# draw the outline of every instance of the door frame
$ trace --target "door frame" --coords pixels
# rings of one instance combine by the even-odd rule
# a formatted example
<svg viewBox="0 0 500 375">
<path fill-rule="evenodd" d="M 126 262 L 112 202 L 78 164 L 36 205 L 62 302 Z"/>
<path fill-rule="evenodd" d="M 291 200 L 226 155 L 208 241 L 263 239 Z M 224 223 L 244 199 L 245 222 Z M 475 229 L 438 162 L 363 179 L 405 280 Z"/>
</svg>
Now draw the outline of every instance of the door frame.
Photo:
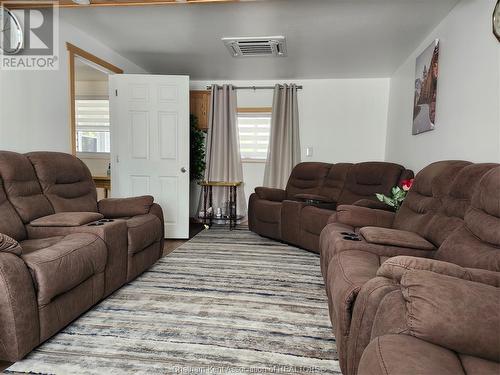
<svg viewBox="0 0 500 375">
<path fill-rule="evenodd" d="M 68 60 L 69 86 L 70 112 L 69 110 L 70 120 L 71 153 L 75 156 L 77 152 L 76 147 L 76 113 L 75 102 L 76 98 L 75 89 L 75 58 L 79 58 L 85 60 L 97 69 L 103 71 L 108 74 L 124 74 L 123 70 L 108 62 L 66 41 L 66 48 L 68 52 Z"/>
</svg>

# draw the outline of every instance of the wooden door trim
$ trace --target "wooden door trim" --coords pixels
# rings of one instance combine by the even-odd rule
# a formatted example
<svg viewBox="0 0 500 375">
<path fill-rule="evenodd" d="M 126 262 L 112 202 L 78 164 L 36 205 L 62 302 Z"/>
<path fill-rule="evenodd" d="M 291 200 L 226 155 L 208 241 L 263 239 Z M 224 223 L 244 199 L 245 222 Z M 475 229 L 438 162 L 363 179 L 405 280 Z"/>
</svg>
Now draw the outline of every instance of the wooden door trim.
<svg viewBox="0 0 500 375">
<path fill-rule="evenodd" d="M 68 42 L 67 41 L 66 46 L 68 53 L 69 64 L 68 71 L 69 86 L 70 108 L 70 122 L 71 150 L 73 155 L 76 155 L 76 112 L 75 101 L 76 97 L 75 88 L 75 58 L 79 57 L 84 59 L 103 68 L 113 74 L 124 74 L 123 70 L 110 63 Z"/>
<path fill-rule="evenodd" d="M 272 107 L 241 107 L 237 108 L 237 110 L 238 113 L 272 113 Z"/>
</svg>

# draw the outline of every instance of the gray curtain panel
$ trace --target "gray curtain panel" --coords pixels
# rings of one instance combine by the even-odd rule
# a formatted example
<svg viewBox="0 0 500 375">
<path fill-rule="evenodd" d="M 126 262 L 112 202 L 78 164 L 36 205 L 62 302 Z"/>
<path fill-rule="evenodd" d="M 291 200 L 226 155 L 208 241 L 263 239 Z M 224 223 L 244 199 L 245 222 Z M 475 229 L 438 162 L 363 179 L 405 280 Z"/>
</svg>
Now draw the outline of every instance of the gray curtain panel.
<svg viewBox="0 0 500 375">
<path fill-rule="evenodd" d="M 221 87 L 213 84 L 210 110 L 209 115 L 209 127 L 207 137 L 205 181 L 243 181 L 243 175 L 239 143 L 239 137 L 237 123 L 237 102 L 236 91 L 232 85 L 224 85 Z M 219 187 L 213 187 L 213 206 L 214 212 L 220 207 L 224 212 L 225 204 L 229 199 L 227 188 Z M 237 189 L 237 211 L 238 215 L 246 216 L 247 206 L 243 185 Z M 203 196 L 199 207 L 203 209 Z"/>
<path fill-rule="evenodd" d="M 285 189 L 285 188 L 293 167 L 301 161 L 301 153 L 299 135 L 299 118 L 297 94 L 297 86 L 293 84 L 291 85 L 276 85 L 274 91 L 271 125 L 271 133 L 267 160 L 265 168 L 264 181 L 264 186 L 268 187 Z"/>
</svg>

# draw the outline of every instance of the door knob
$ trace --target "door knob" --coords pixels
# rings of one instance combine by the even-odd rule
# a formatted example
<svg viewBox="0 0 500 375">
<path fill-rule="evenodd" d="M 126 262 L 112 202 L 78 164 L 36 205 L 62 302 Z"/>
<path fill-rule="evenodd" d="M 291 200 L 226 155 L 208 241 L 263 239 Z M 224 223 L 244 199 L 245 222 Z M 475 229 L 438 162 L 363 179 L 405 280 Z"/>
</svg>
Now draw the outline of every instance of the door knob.
<svg viewBox="0 0 500 375">
<path fill-rule="evenodd" d="M 179 170 L 183 173 L 187 173 L 185 172 L 187 171 L 185 167 L 183 167 Z"/>
</svg>

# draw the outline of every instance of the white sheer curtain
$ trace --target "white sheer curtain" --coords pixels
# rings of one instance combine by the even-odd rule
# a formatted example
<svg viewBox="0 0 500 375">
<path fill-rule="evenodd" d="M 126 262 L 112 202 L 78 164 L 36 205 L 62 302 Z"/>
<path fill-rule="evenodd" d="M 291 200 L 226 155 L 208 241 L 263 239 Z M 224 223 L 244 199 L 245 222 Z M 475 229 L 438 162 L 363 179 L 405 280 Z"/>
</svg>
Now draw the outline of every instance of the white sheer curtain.
<svg viewBox="0 0 500 375">
<path fill-rule="evenodd" d="M 221 86 L 213 85 L 210 110 L 209 115 L 209 127 L 207 137 L 205 181 L 243 181 L 243 173 L 240 152 L 237 122 L 237 102 L 236 91 L 232 85 L 225 85 Z M 214 212 L 219 207 L 224 210 L 226 201 L 229 201 L 229 195 L 226 188 L 220 187 L 213 187 L 213 206 Z M 237 215 L 246 216 L 247 205 L 243 185 L 237 188 Z"/>
<path fill-rule="evenodd" d="M 264 186 L 284 189 L 293 168 L 296 164 L 300 163 L 301 157 L 299 134 L 299 118 L 297 94 L 297 86 L 293 84 L 291 85 L 276 85 L 274 91 L 271 125 L 271 131 L 267 161 L 266 162 L 264 178 Z"/>
</svg>

